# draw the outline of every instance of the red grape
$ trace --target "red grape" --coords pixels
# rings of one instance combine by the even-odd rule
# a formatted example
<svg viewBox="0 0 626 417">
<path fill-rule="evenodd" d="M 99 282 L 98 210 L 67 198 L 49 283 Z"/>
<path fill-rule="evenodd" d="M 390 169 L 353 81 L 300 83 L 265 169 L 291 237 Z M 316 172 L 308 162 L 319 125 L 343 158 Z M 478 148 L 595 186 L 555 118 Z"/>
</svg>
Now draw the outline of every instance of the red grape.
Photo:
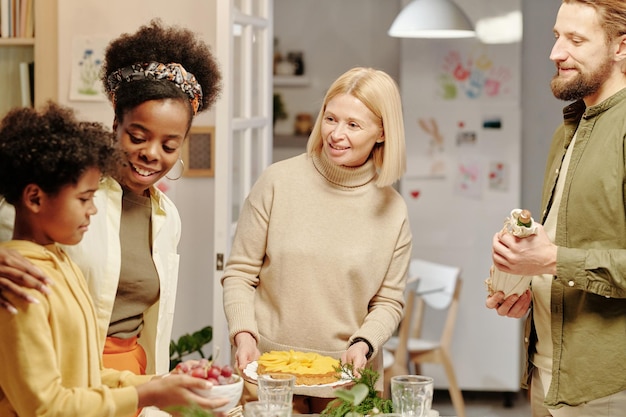
<svg viewBox="0 0 626 417">
<path fill-rule="evenodd" d="M 221 368 L 215 365 L 214 365 L 210 367 L 207 372 L 207 376 L 213 378 L 217 379 L 221 374 Z"/>
<path fill-rule="evenodd" d="M 237 380 L 234 376 L 234 368 L 230 365 L 225 365 L 221 367 L 203 358 L 194 362 L 189 362 L 179 363 L 172 372 L 173 373 L 185 374 L 200 378 L 207 380 L 215 385 L 224 385 L 233 383 Z"/>
<path fill-rule="evenodd" d="M 230 365 L 226 365 L 222 367 L 221 371 L 221 375 L 225 377 L 226 378 L 230 378 L 233 374 L 233 369 Z"/>
<path fill-rule="evenodd" d="M 202 367 L 198 367 L 193 369 L 192 368 L 190 375 L 194 377 L 207 379 L 207 372 L 206 368 Z"/>
<path fill-rule="evenodd" d="M 188 373 L 190 369 L 188 365 L 185 363 L 180 363 L 176 365 L 176 370 L 180 373 Z"/>
</svg>

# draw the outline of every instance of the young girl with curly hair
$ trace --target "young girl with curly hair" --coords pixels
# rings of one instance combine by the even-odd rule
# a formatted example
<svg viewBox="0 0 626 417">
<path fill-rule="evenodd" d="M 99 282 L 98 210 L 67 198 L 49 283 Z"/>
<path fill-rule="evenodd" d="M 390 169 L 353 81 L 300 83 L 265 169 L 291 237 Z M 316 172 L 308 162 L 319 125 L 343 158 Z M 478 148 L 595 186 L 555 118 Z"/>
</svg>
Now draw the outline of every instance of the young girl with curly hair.
<svg viewBox="0 0 626 417">
<path fill-rule="evenodd" d="M 53 282 L 48 297 L 33 289 L 25 290 L 35 303 L 30 303 L 11 292 L 4 296 L 20 310 L 20 314 L 11 314 L 8 310 L 0 309 L 0 416 L 126 416 L 147 405 L 166 406 L 194 403 L 207 407 L 218 405 L 219 401 L 208 400 L 194 394 L 191 388 L 202 389 L 207 383 L 201 379 L 183 375 L 172 375 L 168 378 L 135 375 L 130 372 L 102 369 L 100 336 L 96 323 L 96 313 L 81 271 L 64 250 L 80 242 L 90 226 L 90 221 L 98 210 L 94 201 L 102 175 L 116 175 L 122 156 L 111 133 L 98 124 L 77 121 L 71 110 L 51 103 L 39 112 L 29 108 L 14 109 L 0 123 L 0 193 L 16 209 L 12 240 L 0 243 L 2 250 L 19 253 L 42 271 Z"/>
</svg>

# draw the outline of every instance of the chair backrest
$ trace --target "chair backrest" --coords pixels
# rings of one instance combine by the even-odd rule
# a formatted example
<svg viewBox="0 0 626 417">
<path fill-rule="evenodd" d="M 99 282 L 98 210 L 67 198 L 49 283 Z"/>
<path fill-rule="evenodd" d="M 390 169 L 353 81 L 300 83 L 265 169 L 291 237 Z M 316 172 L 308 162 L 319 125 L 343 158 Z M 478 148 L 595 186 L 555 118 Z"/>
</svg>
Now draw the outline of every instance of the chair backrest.
<svg viewBox="0 0 626 417">
<path fill-rule="evenodd" d="M 415 280 L 417 284 L 415 289 L 416 293 L 429 307 L 437 309 L 444 309 L 448 308 L 453 298 L 460 275 L 461 269 L 458 267 L 446 265 L 418 259 L 414 259 L 410 261 L 409 275 L 409 279 Z"/>
<path fill-rule="evenodd" d="M 406 355 L 405 345 L 410 337 L 421 337 L 426 305 L 435 310 L 447 310 L 443 327 L 440 331 L 440 343 L 448 347 L 451 341 L 458 311 L 460 295 L 461 281 L 460 275 L 462 270 L 458 267 L 451 266 L 418 259 L 413 259 L 410 264 L 409 273 L 405 294 L 406 299 L 405 316 L 400 325 L 398 333 L 400 348 L 396 353 Z"/>
<path fill-rule="evenodd" d="M 385 380 L 388 387 L 391 376 L 412 371 L 409 361 L 417 367 L 420 363 L 439 363 L 447 367 L 446 352 L 450 352 L 453 334 L 460 301 L 460 293 L 462 281 L 460 277 L 461 271 L 458 267 L 440 264 L 419 259 L 413 259 L 410 264 L 407 282 L 405 289 L 405 303 L 404 316 L 398 328 L 397 337 L 390 346 L 395 350 L 393 360 L 388 359 L 388 363 L 392 363 L 385 371 Z M 425 333 L 422 338 L 422 326 Z"/>
</svg>

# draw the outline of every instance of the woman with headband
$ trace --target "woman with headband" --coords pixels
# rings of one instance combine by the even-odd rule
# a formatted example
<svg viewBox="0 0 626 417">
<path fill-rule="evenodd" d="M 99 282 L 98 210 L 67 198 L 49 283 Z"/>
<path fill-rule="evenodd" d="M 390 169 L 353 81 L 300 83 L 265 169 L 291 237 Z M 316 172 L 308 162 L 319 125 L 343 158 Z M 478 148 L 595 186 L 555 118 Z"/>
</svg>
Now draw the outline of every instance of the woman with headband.
<svg viewBox="0 0 626 417">
<path fill-rule="evenodd" d="M 80 244 L 67 248 L 69 255 L 79 266 L 85 275 L 96 309 L 99 330 L 106 339 L 104 350 L 104 367 L 132 371 L 138 374 L 163 374 L 169 371 L 169 352 L 177 284 L 179 256 L 177 250 L 181 229 L 179 214 L 172 201 L 154 186 L 176 165 L 171 176 L 177 177 L 182 164 L 181 149 L 195 115 L 210 108 L 221 91 L 221 77 L 218 65 L 208 46 L 189 30 L 174 26 L 166 27 L 158 20 L 153 20 L 133 34 L 123 34 L 108 45 L 103 65 L 102 80 L 115 112 L 113 128 L 126 156 L 121 172 L 114 178 L 105 178 L 95 196 L 98 213 L 92 217 L 90 229 Z M 17 285 L 47 289 L 46 282 L 38 271 L 14 253 L 0 252 L 0 290 L 24 294 Z M 8 222 L 6 213 L 11 207 L 1 200 L 0 211 L 3 225 Z M 6 308 L 20 314 L 2 297 L 0 292 L 0 303 Z"/>
</svg>

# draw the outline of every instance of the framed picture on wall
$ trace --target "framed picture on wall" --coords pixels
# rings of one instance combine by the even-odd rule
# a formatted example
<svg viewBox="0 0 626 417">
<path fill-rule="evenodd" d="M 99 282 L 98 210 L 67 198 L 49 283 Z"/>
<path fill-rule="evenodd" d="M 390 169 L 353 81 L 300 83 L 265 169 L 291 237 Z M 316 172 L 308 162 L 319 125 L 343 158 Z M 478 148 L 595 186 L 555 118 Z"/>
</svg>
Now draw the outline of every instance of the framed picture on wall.
<svg viewBox="0 0 626 417">
<path fill-rule="evenodd" d="M 183 175 L 187 177 L 214 177 L 215 151 L 215 130 L 214 126 L 192 126 L 183 146 L 182 157 L 185 167 Z"/>
</svg>

